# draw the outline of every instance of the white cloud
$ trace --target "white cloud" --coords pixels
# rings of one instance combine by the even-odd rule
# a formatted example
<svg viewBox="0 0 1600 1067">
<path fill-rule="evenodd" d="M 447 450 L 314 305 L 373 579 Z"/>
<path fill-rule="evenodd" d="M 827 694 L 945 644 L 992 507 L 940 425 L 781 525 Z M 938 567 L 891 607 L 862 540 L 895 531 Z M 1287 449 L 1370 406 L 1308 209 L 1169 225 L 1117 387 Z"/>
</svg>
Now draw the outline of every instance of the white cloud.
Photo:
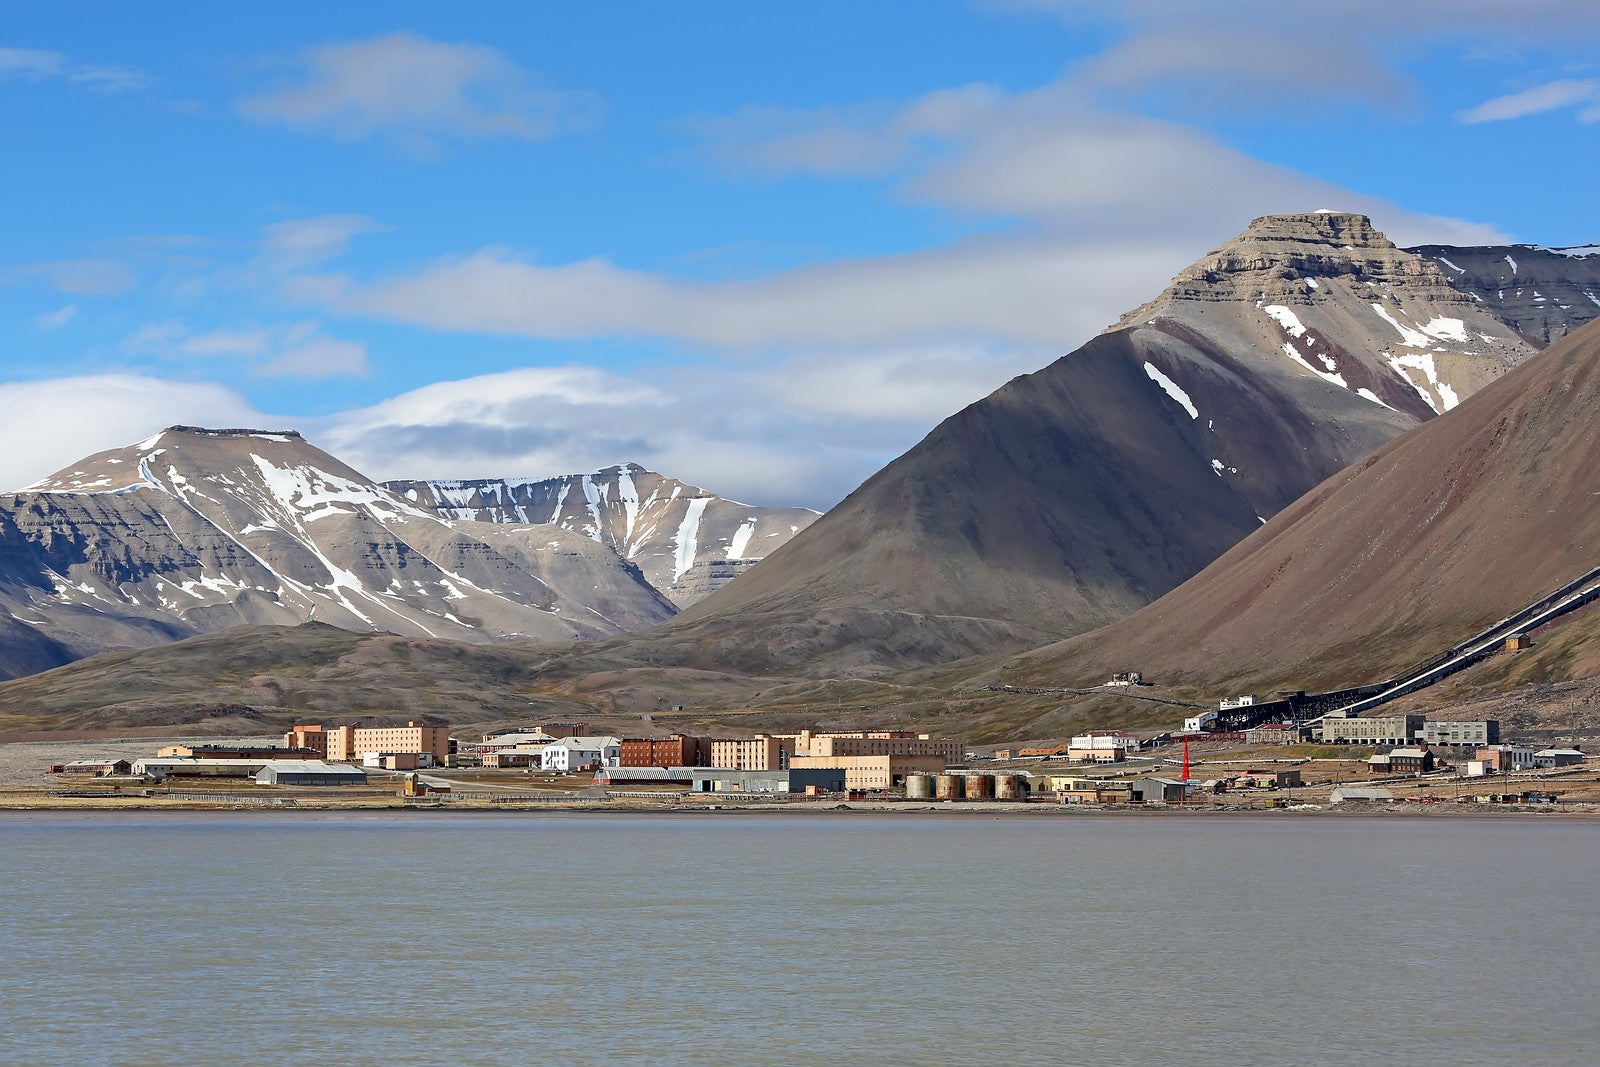
<svg viewBox="0 0 1600 1067">
<path fill-rule="evenodd" d="M 1367 212 L 1397 243 L 1486 243 L 1506 238 L 1490 226 L 1414 214 L 1252 158 L 1189 126 L 1103 110 L 1073 85 L 1055 84 L 1010 96 L 985 87 L 931 94 L 894 109 L 822 110 L 806 122 L 793 113 L 777 125 L 778 148 L 770 151 L 762 123 L 744 127 L 754 139 L 742 146 L 751 165 L 770 170 L 789 156 L 794 125 L 826 140 L 830 120 L 854 123 L 834 144 L 889 143 L 908 169 L 901 194 L 952 210 L 1022 220 L 1016 230 L 921 252 L 827 263 L 751 279 L 713 282 L 629 269 L 602 259 L 547 265 L 498 247 L 444 259 L 416 272 L 372 280 L 335 275 L 299 275 L 286 287 L 291 296 L 343 312 L 449 330 L 554 338 L 655 337 L 734 349 L 810 346 L 875 347 L 942 342 L 1002 342 L 1069 350 L 1157 291 L 1177 270 L 1262 215 L 1328 207 Z M 840 157 L 830 167 L 875 166 L 874 159 Z M 731 159 L 736 147 L 725 138 L 714 147 L 720 159 Z"/>
<path fill-rule="evenodd" d="M 308 379 L 366 375 L 368 371 L 366 344 L 326 336 L 316 321 L 193 332 L 182 322 L 147 323 L 122 344 L 130 352 L 170 359 L 237 359 L 247 364 L 254 372 L 267 377 L 288 377 Z"/>
<path fill-rule="evenodd" d="M 223 386 L 210 383 L 172 381 L 128 374 L 117 374 L 0 384 L 0 425 L 6 426 L 6 448 L 0 451 L 0 485 L 17 486 L 27 485 L 91 454 L 142 439 L 168 424 L 218 425 L 261 425 L 264 417 L 242 397 Z"/>
<path fill-rule="evenodd" d="M 53 312 L 38 316 L 36 322 L 39 328 L 43 330 L 56 330 L 62 328 L 76 316 L 78 309 L 77 304 L 68 304 Z"/>
<path fill-rule="evenodd" d="M 261 366 L 260 373 L 268 376 L 307 379 L 321 379 L 339 376 L 364 376 L 368 373 L 367 348 L 364 343 L 337 339 L 323 335 L 315 323 L 294 327 L 285 334 L 282 351 Z"/>
<path fill-rule="evenodd" d="M 154 81 L 148 74 L 127 66 L 111 64 L 92 64 L 76 61 L 62 53 L 46 50 L 15 48 L 0 48 L 0 81 L 15 79 L 35 82 L 58 78 L 98 91 L 111 93 L 131 91 L 148 87 Z"/>
<path fill-rule="evenodd" d="M 1264 111 L 1301 110 L 1321 99 L 1359 99 L 1386 105 L 1403 104 L 1415 95 L 1415 87 L 1397 60 L 1442 46 L 1454 48 L 1486 39 L 1503 48 L 1527 44 L 1567 51 L 1586 59 L 1600 35 L 1600 10 L 1589 0 L 1525 0 L 1514 5 L 1492 0 L 1343 0 L 1334 15 L 1324 6 L 1275 0 L 1217 0 L 1199 5 L 1189 0 L 983 0 L 983 7 L 1054 14 L 1075 31 L 1084 25 L 1109 28 L 1115 41 L 1073 72 L 1086 86 L 1114 93 L 1161 92 L 1169 105 L 1186 110 Z"/>
<path fill-rule="evenodd" d="M 113 296 L 123 294 L 133 289 L 137 283 L 136 275 L 128 265 L 116 260 L 83 258 L 28 264 L 16 269 L 16 273 L 23 276 L 39 278 L 56 291 L 74 296 Z"/>
<path fill-rule="evenodd" d="M 925 422 L 909 422 L 877 412 L 867 419 L 804 408 L 752 372 L 735 367 L 664 372 L 660 380 L 647 382 L 583 366 L 517 370 L 430 385 L 366 408 L 311 421 L 303 426 L 320 445 L 375 478 L 524 476 L 544 477 L 590 470 L 623 461 L 637 462 L 734 498 L 758 504 L 829 506 L 927 430 Z"/>
<path fill-rule="evenodd" d="M 324 261 L 342 254 L 355 236 L 382 231 L 388 228 L 368 216 L 352 214 L 332 214 L 321 216 L 283 221 L 263 227 L 260 243 L 261 254 L 274 268 L 288 270 Z"/>
<path fill-rule="evenodd" d="M 1040 347 L 1005 348 L 981 345 L 937 345 L 924 347 L 869 351 L 823 352 L 789 358 L 755 373 L 756 388 L 771 403 L 795 411 L 873 420 L 900 420 L 929 426 L 993 391 L 1012 377 L 1041 369 L 1060 353 Z"/>
<path fill-rule="evenodd" d="M 444 329 L 559 338 L 618 336 L 663 337 L 725 347 L 761 348 L 785 345 L 877 345 L 966 337 L 1004 337 L 1065 349 L 1077 345 L 1167 280 L 1176 268 L 1209 248 L 1209 236 L 1132 233 L 1113 242 L 1053 237 L 986 237 L 923 253 L 848 261 L 790 271 L 748 281 L 709 283 L 624 269 L 598 259 L 553 267 L 529 263 L 493 249 L 438 263 L 422 272 L 361 285 L 345 279 L 322 278 L 316 287 L 301 287 L 341 311 Z"/>
<path fill-rule="evenodd" d="M 260 355 L 268 348 L 269 336 L 265 330 L 251 330 L 218 330 L 183 338 L 177 345 L 178 351 L 186 355 L 210 357 L 248 357 Z"/>
<path fill-rule="evenodd" d="M 297 84 L 240 101 L 239 112 L 258 121 L 280 123 L 298 131 L 354 142 L 380 136 L 393 138 L 405 148 L 423 152 L 435 150 L 443 140 L 506 138 L 540 140 L 592 126 L 597 111 L 596 98 L 591 93 L 534 88 L 527 74 L 498 51 L 482 45 L 441 43 L 409 33 L 397 33 L 365 41 L 308 48 L 303 54 Z"/>
<path fill-rule="evenodd" d="M 1528 116 L 1580 105 L 1578 117 L 1581 122 L 1600 121 L 1600 79 L 1563 79 L 1489 100 L 1460 114 L 1461 121 L 1472 124 L 1519 119 Z"/>
</svg>

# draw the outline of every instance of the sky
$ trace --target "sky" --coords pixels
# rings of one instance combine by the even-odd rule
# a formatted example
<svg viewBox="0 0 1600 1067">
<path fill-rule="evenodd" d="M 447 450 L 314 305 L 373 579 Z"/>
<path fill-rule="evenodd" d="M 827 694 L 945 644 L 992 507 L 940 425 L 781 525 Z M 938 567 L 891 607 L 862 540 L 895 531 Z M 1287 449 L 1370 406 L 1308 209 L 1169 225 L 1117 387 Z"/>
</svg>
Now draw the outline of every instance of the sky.
<svg viewBox="0 0 1600 1067">
<path fill-rule="evenodd" d="M 856 0 L 563 3 L 61 3 L 9 6 L 0 37 L 0 486 L 18 488 L 98 450 L 129 444 L 168 424 L 294 429 L 373 478 L 551 477 L 631 461 L 753 504 L 828 507 L 955 411 L 1079 346 L 1259 215 L 1325 209 L 1364 211 L 1397 243 L 1600 244 L 1593 176 L 1600 168 L 1600 6 L 1589 0 L 1349 0 L 1334 6 L 1243 0 Z"/>
</svg>

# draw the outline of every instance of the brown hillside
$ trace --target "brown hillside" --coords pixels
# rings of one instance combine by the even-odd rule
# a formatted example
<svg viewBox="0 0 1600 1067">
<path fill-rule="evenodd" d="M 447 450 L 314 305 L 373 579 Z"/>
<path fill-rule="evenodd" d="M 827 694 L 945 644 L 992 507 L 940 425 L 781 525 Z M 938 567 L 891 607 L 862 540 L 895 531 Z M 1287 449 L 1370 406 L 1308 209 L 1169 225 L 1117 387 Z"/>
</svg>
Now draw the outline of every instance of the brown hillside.
<svg viewBox="0 0 1600 1067">
<path fill-rule="evenodd" d="M 1332 687 L 1386 678 L 1504 616 L 1600 562 L 1600 324 L 1591 323 L 1441 417 L 1403 436 L 1310 493 L 1187 583 L 1127 619 L 1017 660 L 1014 679 L 1043 684 L 1091 684 L 1109 670 L 1137 667 L 1158 681 L 1218 691 Z"/>
</svg>

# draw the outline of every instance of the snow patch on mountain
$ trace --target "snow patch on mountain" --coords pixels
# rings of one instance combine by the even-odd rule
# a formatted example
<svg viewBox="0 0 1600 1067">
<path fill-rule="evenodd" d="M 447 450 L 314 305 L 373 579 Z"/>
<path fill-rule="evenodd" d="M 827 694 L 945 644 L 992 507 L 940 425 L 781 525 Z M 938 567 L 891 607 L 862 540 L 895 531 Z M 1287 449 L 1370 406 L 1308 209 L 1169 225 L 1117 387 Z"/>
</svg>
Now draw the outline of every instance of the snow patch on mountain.
<svg viewBox="0 0 1600 1067">
<path fill-rule="evenodd" d="M 1200 413 L 1186 392 L 1152 363 L 1146 361 L 1143 365 L 1146 374 L 1156 384 L 1172 399 L 1183 407 L 1188 413 L 1192 419 L 1198 419 Z"/>
<path fill-rule="evenodd" d="M 727 559 L 739 559 L 747 557 L 749 543 L 758 523 L 758 519 L 754 517 L 749 517 L 742 523 L 731 539 L 726 554 Z"/>
<path fill-rule="evenodd" d="M 710 500 L 706 497 L 697 497 L 689 501 L 686 513 L 677 532 L 675 543 L 676 548 L 675 557 L 674 580 L 678 580 L 691 568 L 698 553 L 698 531 L 701 519 Z"/>
<path fill-rule="evenodd" d="M 1272 318 L 1293 338 L 1298 339 L 1304 336 L 1307 332 L 1306 328 L 1295 313 L 1285 306 L 1277 305 L 1268 305 L 1263 310 Z"/>
<path fill-rule="evenodd" d="M 1439 379 L 1432 354 L 1415 354 L 1409 353 L 1398 355 L 1385 353 L 1386 362 L 1424 398 L 1436 410 L 1441 412 L 1451 410 L 1459 404 L 1459 397 L 1453 388 Z M 1406 367 L 1420 371 L 1438 395 L 1438 401 L 1425 389 L 1416 385 L 1405 371 Z"/>
</svg>

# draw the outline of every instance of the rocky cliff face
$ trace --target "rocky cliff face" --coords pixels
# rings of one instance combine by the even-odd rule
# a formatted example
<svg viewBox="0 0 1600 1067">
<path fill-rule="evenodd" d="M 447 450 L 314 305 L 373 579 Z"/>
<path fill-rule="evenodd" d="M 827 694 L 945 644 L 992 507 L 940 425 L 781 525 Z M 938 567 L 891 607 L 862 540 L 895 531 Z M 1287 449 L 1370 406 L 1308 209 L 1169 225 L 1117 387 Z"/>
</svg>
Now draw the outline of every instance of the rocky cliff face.
<svg viewBox="0 0 1600 1067">
<path fill-rule="evenodd" d="M 1255 346 L 1269 357 L 1262 369 L 1291 371 L 1342 388 L 1365 400 L 1420 419 L 1447 410 L 1532 354 L 1542 342 L 1532 343 L 1475 296 L 1456 287 L 1441 263 L 1395 247 L 1361 215 L 1321 212 L 1256 219 L 1244 234 L 1181 272 L 1163 295 L 1123 317 L 1115 329 L 1153 328 L 1175 334 L 1197 334 L 1222 347 Z"/>
<path fill-rule="evenodd" d="M 1570 333 L 1600 315 L 1600 246 L 1554 249 L 1526 245 L 1471 247 L 1429 245 L 1406 250 L 1424 260 L 1440 267 L 1451 286 L 1540 348 Z"/>
<path fill-rule="evenodd" d="M 0 672 L 12 674 L 113 648 L 139 646 L 245 623 L 294 623 L 314 619 L 347 628 L 475 641 L 586 638 L 646 627 L 673 615 L 674 609 L 609 548 L 554 526 L 518 527 L 447 521 L 394 495 L 292 433 L 174 427 L 131 447 L 101 453 L 0 501 L 0 609 L 23 628 L 0 661 Z"/>
<path fill-rule="evenodd" d="M 393 481 L 385 486 L 420 507 L 449 518 L 499 523 L 550 524 L 608 546 L 640 568 L 648 581 L 681 608 L 690 605 L 726 584 L 757 560 L 776 550 L 817 519 L 818 513 L 807 509 L 754 507 L 719 497 L 707 491 L 632 464 L 611 466 L 593 473 L 540 480 L 484 479 L 457 481 Z"/>
</svg>

